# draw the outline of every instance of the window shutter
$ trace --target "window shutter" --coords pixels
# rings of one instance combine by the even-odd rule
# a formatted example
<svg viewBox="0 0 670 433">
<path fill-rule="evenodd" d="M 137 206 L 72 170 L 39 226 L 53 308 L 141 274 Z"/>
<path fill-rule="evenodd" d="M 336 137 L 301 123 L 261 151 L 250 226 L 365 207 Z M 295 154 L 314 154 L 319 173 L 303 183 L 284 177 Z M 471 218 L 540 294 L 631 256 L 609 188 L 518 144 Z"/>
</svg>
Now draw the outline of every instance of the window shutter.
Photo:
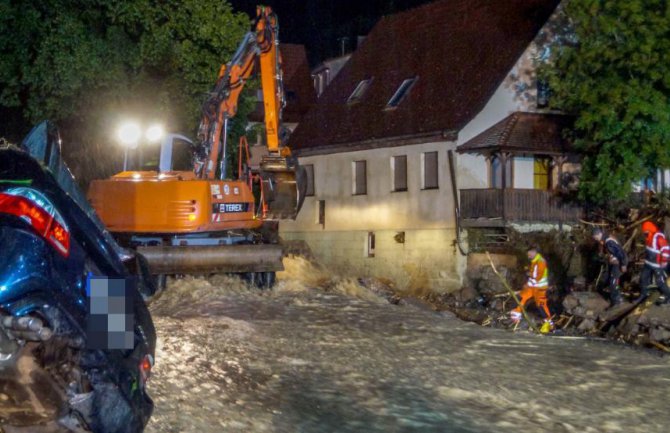
<svg viewBox="0 0 670 433">
<path fill-rule="evenodd" d="M 314 175 L 314 166 L 311 164 L 307 165 L 303 165 L 306 171 L 307 177 L 307 181 L 306 196 L 314 196 L 315 194 Z"/>
<path fill-rule="evenodd" d="M 404 156 L 393 156 L 393 172 L 394 176 L 393 183 L 393 191 L 407 191 L 407 156 L 403 155 Z"/>
<path fill-rule="evenodd" d="M 355 161 L 355 182 L 354 195 L 363 195 L 367 194 L 367 180 L 366 165 L 366 161 Z"/>
<path fill-rule="evenodd" d="M 439 187 L 438 168 L 438 152 L 425 152 L 424 155 L 424 189 L 435 189 Z"/>
</svg>

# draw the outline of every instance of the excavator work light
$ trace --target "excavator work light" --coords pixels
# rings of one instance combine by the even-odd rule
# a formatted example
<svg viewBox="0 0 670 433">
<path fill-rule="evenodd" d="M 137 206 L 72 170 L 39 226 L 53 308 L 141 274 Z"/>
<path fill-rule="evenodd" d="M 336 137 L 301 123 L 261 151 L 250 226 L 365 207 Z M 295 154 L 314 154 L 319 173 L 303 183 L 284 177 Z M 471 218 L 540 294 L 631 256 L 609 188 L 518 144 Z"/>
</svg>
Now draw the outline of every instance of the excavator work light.
<svg viewBox="0 0 670 433">
<path fill-rule="evenodd" d="M 150 142 L 155 143 L 160 141 L 163 137 L 165 133 L 163 126 L 161 125 L 156 124 L 149 127 L 146 132 L 146 139 Z"/>
<path fill-rule="evenodd" d="M 120 142 L 125 146 L 129 147 L 133 147 L 137 145 L 141 137 L 142 133 L 141 128 L 139 124 L 135 122 L 126 122 L 121 125 L 118 130 L 117 136 Z"/>
</svg>

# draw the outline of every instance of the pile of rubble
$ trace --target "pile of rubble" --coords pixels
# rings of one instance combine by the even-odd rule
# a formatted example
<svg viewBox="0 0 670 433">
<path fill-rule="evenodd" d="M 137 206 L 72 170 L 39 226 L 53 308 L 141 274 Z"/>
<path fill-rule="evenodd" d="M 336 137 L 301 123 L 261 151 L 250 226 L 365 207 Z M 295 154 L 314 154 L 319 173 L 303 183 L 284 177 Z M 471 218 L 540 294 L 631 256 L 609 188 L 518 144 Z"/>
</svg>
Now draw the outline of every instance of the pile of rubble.
<svg viewBox="0 0 670 433">
<path fill-rule="evenodd" d="M 554 314 L 555 329 L 554 335 L 576 335 L 601 337 L 645 347 L 653 347 L 670 353 L 670 305 L 656 305 L 660 294 L 654 294 L 642 303 L 624 302 L 613 307 L 600 293 L 586 290 L 561 293 L 554 288 L 548 292 L 551 309 Z M 449 310 L 463 320 L 474 322 L 484 326 L 513 329 L 529 326 L 523 323 L 519 325 L 510 320 L 509 311 L 517 306 L 516 301 L 502 285 L 498 286 L 489 279 L 485 285 L 488 291 L 480 291 L 478 285 L 468 285 L 453 294 L 431 295 L 426 299 L 438 310 Z M 536 326 L 541 325 L 540 314 L 531 303 L 528 309 L 530 316 L 536 318 Z"/>
<path fill-rule="evenodd" d="M 601 335 L 639 345 L 656 347 L 665 351 L 670 351 L 670 304 L 656 305 L 658 294 L 653 295 L 643 302 L 638 304 L 626 302 L 610 307 L 609 302 L 597 293 L 593 292 L 574 292 L 565 297 L 562 304 L 564 311 L 557 323 L 564 326 L 570 325 L 569 320 L 581 332 L 591 335 Z"/>
</svg>

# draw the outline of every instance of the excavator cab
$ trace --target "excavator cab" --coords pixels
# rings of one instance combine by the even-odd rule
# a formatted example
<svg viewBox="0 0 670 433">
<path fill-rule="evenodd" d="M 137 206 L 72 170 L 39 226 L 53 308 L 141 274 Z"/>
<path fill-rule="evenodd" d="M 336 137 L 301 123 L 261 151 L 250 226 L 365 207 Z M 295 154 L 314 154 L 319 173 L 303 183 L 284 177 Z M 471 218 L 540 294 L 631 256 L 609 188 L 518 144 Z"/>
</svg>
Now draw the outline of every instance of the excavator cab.
<svg viewBox="0 0 670 433">
<path fill-rule="evenodd" d="M 194 143 L 186 136 L 178 134 L 166 134 L 162 140 L 158 157 L 158 171 L 162 173 L 171 172 L 193 172 L 193 151 Z"/>
</svg>

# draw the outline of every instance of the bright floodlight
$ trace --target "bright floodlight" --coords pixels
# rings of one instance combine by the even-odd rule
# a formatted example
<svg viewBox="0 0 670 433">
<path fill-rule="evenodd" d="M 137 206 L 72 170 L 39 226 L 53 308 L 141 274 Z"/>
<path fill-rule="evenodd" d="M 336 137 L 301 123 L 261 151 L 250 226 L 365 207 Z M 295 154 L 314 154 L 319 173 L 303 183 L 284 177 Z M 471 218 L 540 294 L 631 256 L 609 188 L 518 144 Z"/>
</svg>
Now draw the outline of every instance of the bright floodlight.
<svg viewBox="0 0 670 433">
<path fill-rule="evenodd" d="M 141 138 L 142 132 L 139 124 L 135 122 L 126 122 L 119 127 L 118 134 L 118 138 L 123 145 L 130 147 L 137 144 Z"/>
<path fill-rule="evenodd" d="M 164 133 L 164 129 L 162 125 L 155 124 L 157 125 L 153 125 L 147 129 L 146 134 L 146 138 L 151 142 L 156 142 L 160 141 L 163 137 Z"/>
</svg>

